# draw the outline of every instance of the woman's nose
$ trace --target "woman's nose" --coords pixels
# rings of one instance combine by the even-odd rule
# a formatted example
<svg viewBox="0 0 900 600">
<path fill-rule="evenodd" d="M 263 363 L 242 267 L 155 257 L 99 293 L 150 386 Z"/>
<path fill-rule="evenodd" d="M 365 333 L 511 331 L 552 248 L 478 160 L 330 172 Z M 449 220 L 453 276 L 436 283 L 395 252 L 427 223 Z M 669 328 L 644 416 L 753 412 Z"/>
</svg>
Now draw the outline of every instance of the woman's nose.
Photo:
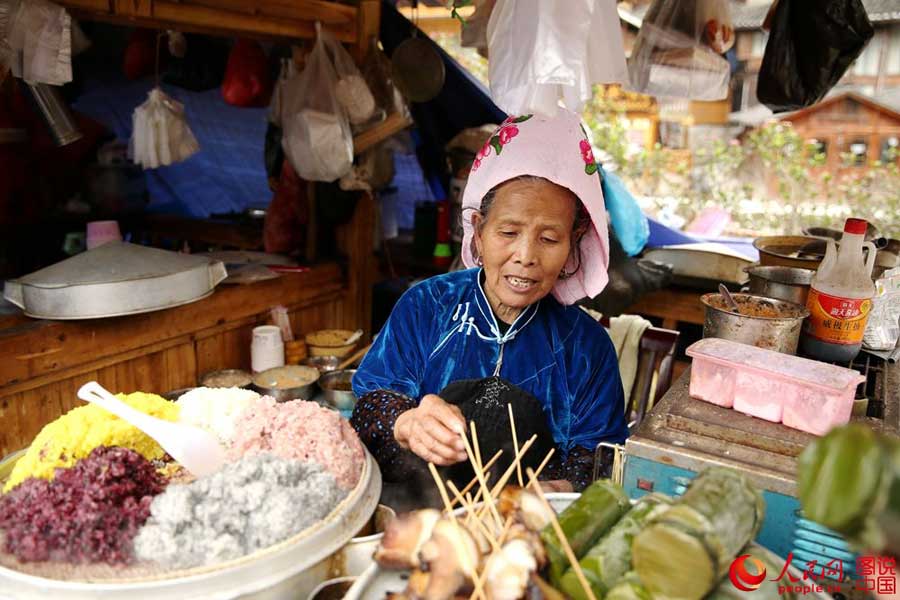
<svg viewBox="0 0 900 600">
<path fill-rule="evenodd" d="M 516 247 L 513 257 L 516 263 L 526 266 L 530 266 L 536 262 L 536 245 L 530 240 L 521 238 Z"/>
</svg>

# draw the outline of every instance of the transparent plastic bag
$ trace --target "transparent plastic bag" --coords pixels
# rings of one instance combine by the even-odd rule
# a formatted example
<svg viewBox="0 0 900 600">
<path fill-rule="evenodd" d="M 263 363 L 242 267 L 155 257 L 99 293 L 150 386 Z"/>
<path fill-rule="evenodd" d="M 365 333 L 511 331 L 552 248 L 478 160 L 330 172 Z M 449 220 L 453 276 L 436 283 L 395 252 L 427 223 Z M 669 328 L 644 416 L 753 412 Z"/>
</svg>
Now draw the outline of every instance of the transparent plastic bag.
<svg viewBox="0 0 900 600">
<path fill-rule="evenodd" d="M 319 35 L 332 61 L 337 79 L 334 93 L 349 119 L 351 124 L 355 125 L 364 123 L 371 119 L 376 109 L 375 101 L 369 88 L 352 58 L 339 41 L 326 31 L 321 31 Z"/>
<path fill-rule="evenodd" d="M 136 108 L 133 114 L 133 132 L 129 144 L 129 155 L 135 163 L 146 169 L 156 168 L 185 160 L 199 151 L 200 147 L 187 122 L 183 105 L 166 94 L 159 88 L 153 88 L 148 95 L 148 100 Z"/>
<path fill-rule="evenodd" d="M 727 0 L 698 0 L 694 3 L 680 0 L 654 0 L 644 18 L 628 63 L 631 84 L 633 90 L 655 96 L 683 98 L 708 101 L 724 99 L 729 94 L 730 64 L 720 54 L 727 51 L 735 41 Z"/>
<path fill-rule="evenodd" d="M 614 0 L 573 0 L 565 2 L 548 2 L 544 0 L 497 0 L 488 23 L 489 71 L 491 94 L 496 104 L 508 114 L 538 113 L 553 116 L 561 99 L 568 109 L 579 113 L 586 102 L 592 98 L 594 84 L 627 82 L 623 42 Z"/>
<path fill-rule="evenodd" d="M 335 94 L 337 77 L 320 34 L 307 59 L 306 65 L 301 73 L 284 84 L 282 120 L 283 132 L 282 144 L 291 165 L 299 177 L 306 180 L 332 182 L 350 171 L 353 160 L 353 137 L 347 118 Z"/>
</svg>

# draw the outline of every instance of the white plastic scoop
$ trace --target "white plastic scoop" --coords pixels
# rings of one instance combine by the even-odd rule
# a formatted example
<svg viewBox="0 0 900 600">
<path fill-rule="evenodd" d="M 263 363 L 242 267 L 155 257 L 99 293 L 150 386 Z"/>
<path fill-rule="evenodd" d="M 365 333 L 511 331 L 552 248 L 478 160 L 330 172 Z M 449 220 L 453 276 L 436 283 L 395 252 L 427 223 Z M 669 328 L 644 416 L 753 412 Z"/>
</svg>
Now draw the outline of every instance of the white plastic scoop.
<svg viewBox="0 0 900 600">
<path fill-rule="evenodd" d="M 218 471 L 225 463 L 225 451 L 215 437 L 202 429 L 179 423 L 174 423 L 148 415 L 133 408 L 117 398 L 96 382 L 92 381 L 83 385 L 77 394 L 80 399 L 97 405 L 138 428 L 156 441 L 174 459 L 196 477 L 202 477 Z"/>
</svg>

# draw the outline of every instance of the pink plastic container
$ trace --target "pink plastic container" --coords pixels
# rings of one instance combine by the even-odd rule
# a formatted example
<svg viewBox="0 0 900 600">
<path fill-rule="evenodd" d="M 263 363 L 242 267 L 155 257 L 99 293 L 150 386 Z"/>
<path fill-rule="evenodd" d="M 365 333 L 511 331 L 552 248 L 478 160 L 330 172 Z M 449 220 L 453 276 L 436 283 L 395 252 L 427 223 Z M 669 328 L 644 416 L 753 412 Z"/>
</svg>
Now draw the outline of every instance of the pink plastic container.
<svg viewBox="0 0 900 600">
<path fill-rule="evenodd" d="M 88 222 L 86 228 L 86 246 L 88 250 L 113 241 L 121 241 L 122 237 L 118 222 L 114 220 L 109 221 L 96 221 Z"/>
<path fill-rule="evenodd" d="M 706 338 L 688 347 L 686 353 L 693 358 L 690 391 L 692 397 L 758 417 L 817 435 L 823 435 L 833 427 L 849 422 L 852 410 L 856 386 L 865 380 L 865 376 L 854 370 L 717 338 Z"/>
</svg>

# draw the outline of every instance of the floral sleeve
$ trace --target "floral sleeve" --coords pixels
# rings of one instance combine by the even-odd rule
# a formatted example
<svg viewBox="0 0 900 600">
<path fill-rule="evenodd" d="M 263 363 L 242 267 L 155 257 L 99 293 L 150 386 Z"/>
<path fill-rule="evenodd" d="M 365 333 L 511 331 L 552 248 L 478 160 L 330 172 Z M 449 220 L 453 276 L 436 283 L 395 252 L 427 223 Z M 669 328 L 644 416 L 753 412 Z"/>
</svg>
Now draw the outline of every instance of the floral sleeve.
<svg viewBox="0 0 900 600">
<path fill-rule="evenodd" d="M 594 452 L 580 446 L 574 446 L 569 452 L 566 458 L 562 459 L 560 453 L 556 453 L 538 478 L 545 481 L 556 480 L 568 480 L 572 485 L 575 492 L 580 492 L 593 482 L 594 458 Z"/>
<path fill-rule="evenodd" d="M 399 415 L 418 406 L 414 400 L 402 394 L 388 390 L 375 390 L 360 397 L 354 409 L 350 422 L 359 436 L 379 465 L 385 480 L 392 481 L 401 480 L 408 467 L 407 453 L 394 438 L 394 426 Z"/>
</svg>

